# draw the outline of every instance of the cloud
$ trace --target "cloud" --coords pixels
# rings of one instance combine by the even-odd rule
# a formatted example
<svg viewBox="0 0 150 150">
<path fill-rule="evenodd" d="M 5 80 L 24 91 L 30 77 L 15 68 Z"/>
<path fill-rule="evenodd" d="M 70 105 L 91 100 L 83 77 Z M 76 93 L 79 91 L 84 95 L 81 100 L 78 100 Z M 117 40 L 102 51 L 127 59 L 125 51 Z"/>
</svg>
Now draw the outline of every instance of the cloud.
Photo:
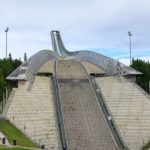
<svg viewBox="0 0 150 150">
<path fill-rule="evenodd" d="M 129 66 L 130 64 L 130 59 L 119 59 L 119 63 L 120 62 Z M 149 61 L 150 63 L 150 57 L 137 57 L 139 58 L 134 58 L 136 61 L 136 59 L 140 59 L 146 61 L 146 62 Z"/>
<path fill-rule="evenodd" d="M 149 43 L 150 32 L 149 28 L 150 24 L 149 16 L 150 16 L 150 0 L 138 0 L 138 2 L 135 0 L 104 0 L 78 0 L 74 1 L 66 0 L 46 0 L 42 1 L 32 0 L 12 0 L 0 0 L 0 25 L 1 23 L 0 32 L 0 58 L 5 57 L 5 35 L 4 30 L 8 25 L 10 28 L 8 35 L 8 50 L 16 57 L 23 57 L 23 53 L 26 51 L 29 56 L 33 54 L 41 49 L 52 49 L 51 47 L 50 30 L 60 30 L 66 48 L 70 50 L 87 49 L 97 50 L 99 52 L 111 57 L 118 59 L 128 58 L 129 46 L 129 40 L 127 32 L 130 30 L 133 34 L 132 39 L 132 49 L 134 56 L 142 56 L 149 55 L 150 51 L 150 41 Z"/>
</svg>

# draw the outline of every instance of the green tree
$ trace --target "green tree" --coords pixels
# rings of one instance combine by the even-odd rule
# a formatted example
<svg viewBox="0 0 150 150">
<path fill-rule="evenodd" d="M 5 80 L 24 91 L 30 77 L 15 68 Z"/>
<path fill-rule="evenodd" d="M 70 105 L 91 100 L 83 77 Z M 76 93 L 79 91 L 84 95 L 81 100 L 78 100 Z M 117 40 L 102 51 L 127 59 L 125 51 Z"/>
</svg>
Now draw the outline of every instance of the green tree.
<svg viewBox="0 0 150 150">
<path fill-rule="evenodd" d="M 12 57 L 10 52 L 9 55 L 9 60 L 12 61 Z"/>
<path fill-rule="evenodd" d="M 9 55 L 9 59 L 0 59 L 0 101 L 2 101 L 3 97 L 3 93 L 5 92 L 6 82 L 6 77 L 14 70 L 19 66 L 20 66 L 22 62 L 21 61 L 17 59 L 13 60 L 11 57 L 11 55 Z"/>
<path fill-rule="evenodd" d="M 24 56 L 24 63 L 27 59 L 27 55 L 25 51 Z"/>
<path fill-rule="evenodd" d="M 21 60 L 16 59 L 14 60 L 13 61 L 13 70 L 14 70 L 20 66 L 22 62 L 21 61 Z"/>
<path fill-rule="evenodd" d="M 13 67 L 13 62 L 9 61 L 11 60 L 2 59 L 4 60 L 0 60 L 0 67 L 2 71 L 4 79 L 12 72 L 14 68 Z"/>
<path fill-rule="evenodd" d="M 138 84 L 147 92 L 149 92 L 149 88 L 150 76 L 150 64 L 149 62 L 145 62 L 145 61 L 139 59 L 135 60 L 133 59 L 131 66 L 133 68 L 141 72 L 143 74 L 139 76 L 138 75 L 136 80 L 137 84 Z"/>
<path fill-rule="evenodd" d="M 3 76 L 2 70 L 0 68 L 0 100 L 1 102 L 3 98 L 3 94 L 5 90 L 5 87 L 6 83 Z"/>
</svg>

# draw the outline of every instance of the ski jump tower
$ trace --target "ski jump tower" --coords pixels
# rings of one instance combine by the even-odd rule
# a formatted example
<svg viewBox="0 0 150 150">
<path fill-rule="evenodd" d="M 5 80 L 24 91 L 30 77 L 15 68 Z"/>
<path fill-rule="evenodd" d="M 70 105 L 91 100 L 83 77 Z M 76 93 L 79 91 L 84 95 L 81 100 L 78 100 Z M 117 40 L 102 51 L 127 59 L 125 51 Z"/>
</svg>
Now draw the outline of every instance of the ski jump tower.
<svg viewBox="0 0 150 150">
<path fill-rule="evenodd" d="M 42 50 L 30 57 L 27 61 L 23 63 L 6 78 L 12 82 L 18 82 L 18 87 L 13 90 L 12 95 L 6 104 L 7 107 L 4 110 L 4 115 L 21 130 L 24 129 L 22 125 L 26 124 L 28 131 L 26 131 L 27 136 L 34 140 L 40 145 L 39 140 L 47 141 L 45 144 L 48 149 L 76 149 L 80 146 L 79 150 L 90 149 L 98 149 L 98 143 L 101 149 L 110 149 L 111 145 L 115 149 L 128 149 L 135 150 L 139 149 L 150 140 L 150 110 L 150 96 L 141 89 L 135 82 L 136 76 L 141 74 L 140 72 L 132 68 L 121 63 L 114 59 L 92 51 L 82 50 L 71 52 L 66 49 L 61 38 L 59 31 L 51 31 L 52 46 L 53 50 Z M 79 125 L 82 121 L 81 130 L 77 130 L 70 119 L 75 119 L 77 119 L 75 123 L 79 122 Z M 37 124 L 38 121 L 39 126 L 36 127 L 37 134 L 40 129 L 39 136 L 32 134 L 33 130 L 32 124 Z M 80 139 L 73 136 L 79 136 L 82 131 L 85 136 Z M 102 140 L 105 136 L 106 138 L 105 142 L 97 141 L 100 139 Z M 100 70 L 100 74 L 96 74 L 96 70 Z M 77 116 L 73 118 L 69 116 L 69 114 Z M 89 105 L 88 112 L 84 104 L 88 107 Z M 100 133 L 100 128 L 98 128 L 104 126 Z M 28 114 L 28 110 L 31 114 L 31 116 Z M 94 121 L 96 124 L 91 125 Z M 47 134 L 48 138 L 44 136 Z M 104 131 L 105 134 L 101 135 Z M 92 96 L 93 93 L 96 96 Z M 97 113 L 99 117 L 95 115 Z M 107 132 L 108 129 L 111 132 Z M 78 111 L 74 113 L 77 109 Z"/>
</svg>

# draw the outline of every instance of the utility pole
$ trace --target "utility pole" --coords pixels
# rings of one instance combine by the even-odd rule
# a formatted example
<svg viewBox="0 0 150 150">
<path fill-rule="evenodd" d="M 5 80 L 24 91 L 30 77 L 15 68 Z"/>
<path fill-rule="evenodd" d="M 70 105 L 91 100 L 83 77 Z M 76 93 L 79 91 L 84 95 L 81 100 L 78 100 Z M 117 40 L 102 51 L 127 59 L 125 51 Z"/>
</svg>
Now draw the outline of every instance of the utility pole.
<svg viewBox="0 0 150 150">
<path fill-rule="evenodd" d="M 8 26 L 5 31 L 6 33 L 6 60 L 7 58 L 7 33 L 9 29 Z"/>
<path fill-rule="evenodd" d="M 132 62 L 131 53 L 131 37 L 132 35 L 130 31 L 128 31 L 129 40 L 129 44 L 130 54 L 130 66 Z"/>
</svg>

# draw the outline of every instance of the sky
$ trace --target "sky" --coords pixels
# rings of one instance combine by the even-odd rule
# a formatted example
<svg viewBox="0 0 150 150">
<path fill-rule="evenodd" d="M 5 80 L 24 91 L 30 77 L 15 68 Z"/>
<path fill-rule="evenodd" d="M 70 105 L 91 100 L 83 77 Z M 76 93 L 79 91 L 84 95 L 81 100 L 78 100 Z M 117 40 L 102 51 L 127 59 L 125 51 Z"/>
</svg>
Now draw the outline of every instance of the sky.
<svg viewBox="0 0 150 150">
<path fill-rule="evenodd" d="M 6 27 L 9 27 L 8 36 L 8 53 L 11 53 L 13 58 L 23 58 L 24 53 L 26 52 L 28 57 L 43 49 L 48 49 L 52 50 L 52 46 L 51 42 L 50 33 L 51 30 L 59 30 L 61 34 L 65 46 L 69 51 L 80 50 L 89 50 L 94 51 L 113 58 L 118 60 L 126 64 L 129 64 L 129 40 L 128 31 L 131 31 L 132 35 L 131 39 L 132 43 L 132 58 L 139 58 L 145 60 L 150 60 L 150 0 L 79 0 L 0 0 L 0 59 L 5 57 L 6 38 L 5 31 Z"/>
</svg>

